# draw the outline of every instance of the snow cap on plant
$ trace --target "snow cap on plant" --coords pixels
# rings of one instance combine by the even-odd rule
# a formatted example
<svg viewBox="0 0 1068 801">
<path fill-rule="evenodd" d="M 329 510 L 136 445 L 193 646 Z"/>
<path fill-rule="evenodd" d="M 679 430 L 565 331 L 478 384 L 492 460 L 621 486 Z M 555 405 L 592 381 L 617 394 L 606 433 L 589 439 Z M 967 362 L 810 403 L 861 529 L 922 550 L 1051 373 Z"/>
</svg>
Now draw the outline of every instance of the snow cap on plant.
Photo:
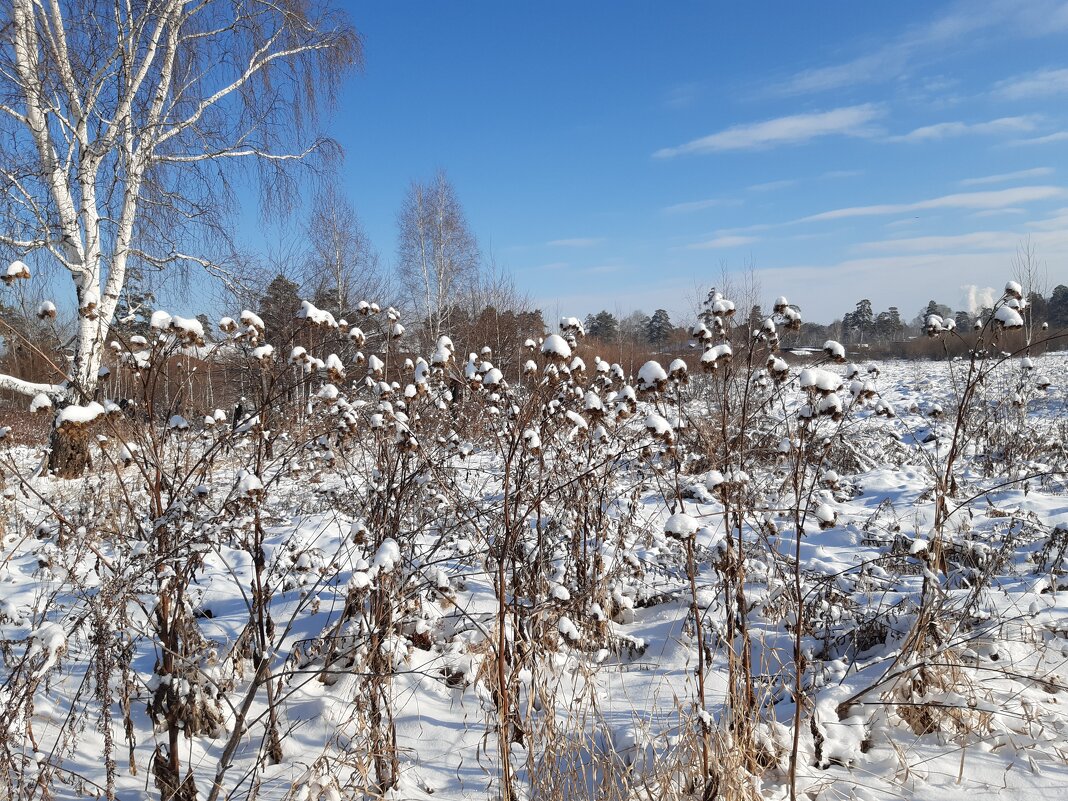
<svg viewBox="0 0 1068 801">
<path fill-rule="evenodd" d="M 680 358 L 676 358 L 670 364 L 668 368 L 668 376 L 672 381 L 683 384 L 688 382 L 688 367 L 685 361 Z"/>
<path fill-rule="evenodd" d="M 994 317 L 995 324 L 1000 328 L 1010 330 L 1023 328 L 1024 324 L 1023 318 L 1017 310 L 1007 305 L 1003 305 L 996 310 Z"/>
<path fill-rule="evenodd" d="M 702 355 L 701 360 L 702 369 L 706 372 L 711 372 L 731 362 L 733 358 L 733 352 L 730 344 L 726 342 L 709 347 Z"/>
<path fill-rule="evenodd" d="M 696 519 L 689 515 L 684 513 L 675 513 L 668 518 L 664 526 L 664 532 L 668 537 L 680 540 L 691 539 L 696 535 L 699 525 Z"/>
<path fill-rule="evenodd" d="M 582 322 L 577 317 L 563 316 L 560 321 L 560 328 L 561 332 L 571 347 L 575 347 L 578 338 L 584 337 L 586 333 Z"/>
<path fill-rule="evenodd" d="M 20 260 L 14 260 L 7 268 L 4 274 L 0 275 L 0 279 L 7 285 L 11 285 L 15 280 L 27 280 L 32 276 L 29 268 L 25 263 Z"/>
<path fill-rule="evenodd" d="M 844 346 L 840 343 L 834 340 L 827 340 L 823 346 L 824 353 L 833 361 L 837 363 L 845 363 L 846 359 L 846 354 Z"/>
<path fill-rule="evenodd" d="M 571 357 L 571 347 L 567 341 L 561 335 L 553 334 L 545 338 L 541 348 L 542 355 L 551 363 L 558 364 L 564 364 L 566 360 Z"/>
<path fill-rule="evenodd" d="M 638 390 L 645 392 L 663 391 L 666 388 L 668 380 L 668 374 L 657 360 L 648 360 L 640 369 L 638 375 Z"/>
</svg>

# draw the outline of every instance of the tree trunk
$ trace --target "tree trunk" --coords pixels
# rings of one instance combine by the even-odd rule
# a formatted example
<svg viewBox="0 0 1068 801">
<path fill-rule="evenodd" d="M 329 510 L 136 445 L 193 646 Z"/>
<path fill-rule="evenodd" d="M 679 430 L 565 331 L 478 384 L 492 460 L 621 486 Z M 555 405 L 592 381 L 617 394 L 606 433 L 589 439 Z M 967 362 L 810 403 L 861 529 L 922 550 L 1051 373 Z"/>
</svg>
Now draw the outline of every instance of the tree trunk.
<svg viewBox="0 0 1068 801">
<path fill-rule="evenodd" d="M 86 426 L 68 424 L 53 428 L 50 442 L 49 471 L 59 478 L 67 479 L 80 477 L 91 463 L 89 444 L 89 436 Z"/>
</svg>

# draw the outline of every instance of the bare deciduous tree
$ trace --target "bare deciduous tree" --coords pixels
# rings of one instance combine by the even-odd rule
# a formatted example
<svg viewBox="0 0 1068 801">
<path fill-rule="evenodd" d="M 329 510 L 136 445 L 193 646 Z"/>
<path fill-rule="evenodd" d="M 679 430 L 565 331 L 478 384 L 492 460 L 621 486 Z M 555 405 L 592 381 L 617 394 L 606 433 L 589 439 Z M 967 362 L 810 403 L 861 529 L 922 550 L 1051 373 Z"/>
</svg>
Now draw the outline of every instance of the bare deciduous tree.
<svg viewBox="0 0 1068 801">
<path fill-rule="evenodd" d="M 444 171 L 439 171 L 431 183 L 412 182 L 398 217 L 398 277 L 414 304 L 417 314 L 423 321 L 429 341 L 434 341 L 447 328 L 451 312 L 466 292 L 477 285 L 480 255 L 476 240 L 468 225 L 461 205 Z"/>
<path fill-rule="evenodd" d="M 305 283 L 311 290 L 317 304 L 341 318 L 351 315 L 353 305 L 362 299 L 375 300 L 384 287 L 379 270 L 378 254 L 366 234 L 352 205 L 334 186 L 329 185 L 315 197 L 307 232 L 311 250 Z"/>
<path fill-rule="evenodd" d="M 227 2 L 223 0 L 148 0 L 142 3 L 14 0 L 2 15 L 4 39 L 0 52 L 0 132 L 6 145 L 0 155 L 0 243 L 15 253 L 53 259 L 69 273 L 77 297 L 78 328 L 70 370 L 50 383 L 35 383 L 0 375 L 0 388 L 31 395 L 45 392 L 63 404 L 90 400 L 96 393 L 103 346 L 132 260 L 156 267 L 198 264 L 211 270 L 218 264 L 206 254 L 206 237 L 224 236 L 231 163 L 257 168 L 269 208 L 293 196 L 291 165 L 330 150 L 329 141 L 311 134 L 319 108 L 330 103 L 341 78 L 360 58 L 359 38 L 344 16 L 313 0 Z M 74 453 L 60 472 L 81 473 L 86 455 Z"/>
</svg>

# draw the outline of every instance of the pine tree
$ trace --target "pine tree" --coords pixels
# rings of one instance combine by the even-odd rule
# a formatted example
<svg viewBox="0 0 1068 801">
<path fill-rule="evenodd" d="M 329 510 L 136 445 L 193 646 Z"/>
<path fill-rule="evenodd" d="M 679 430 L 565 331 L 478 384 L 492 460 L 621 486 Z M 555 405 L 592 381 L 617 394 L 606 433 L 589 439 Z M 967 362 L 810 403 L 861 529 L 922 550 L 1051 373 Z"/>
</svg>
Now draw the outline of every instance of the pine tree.
<svg viewBox="0 0 1068 801">
<path fill-rule="evenodd" d="M 657 309 L 650 319 L 647 330 L 647 338 L 648 342 L 661 348 L 668 340 L 673 330 L 673 328 L 667 311 L 663 309 Z"/>
<path fill-rule="evenodd" d="M 300 307 L 301 301 L 298 292 L 298 285 L 279 273 L 268 285 L 259 303 L 258 313 L 264 323 L 266 331 L 265 336 L 267 342 L 277 347 L 283 346 L 289 343 L 297 327 L 296 314 Z"/>
</svg>

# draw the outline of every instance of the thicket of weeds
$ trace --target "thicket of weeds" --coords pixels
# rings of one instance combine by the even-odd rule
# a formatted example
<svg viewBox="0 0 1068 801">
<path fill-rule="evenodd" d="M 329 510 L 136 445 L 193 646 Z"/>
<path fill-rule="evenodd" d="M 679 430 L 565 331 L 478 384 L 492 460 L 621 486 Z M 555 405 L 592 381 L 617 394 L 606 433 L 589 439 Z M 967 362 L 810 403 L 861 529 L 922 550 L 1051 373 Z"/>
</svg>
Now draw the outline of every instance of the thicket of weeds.
<svg viewBox="0 0 1068 801">
<path fill-rule="evenodd" d="M 477 704 L 481 737 L 464 762 L 479 766 L 482 792 L 493 798 L 737 799 L 814 797 L 832 766 L 847 767 L 903 730 L 960 747 L 1046 724 L 1037 702 L 996 711 L 1003 699 L 1064 691 L 1053 672 L 1039 664 L 993 667 L 991 653 L 1068 635 L 1033 623 L 1035 609 L 990 616 L 990 597 L 1028 569 L 1052 593 L 1062 589 L 1068 531 L 1000 500 L 1006 489 L 1063 493 L 1068 454 L 1064 418 L 1043 408 L 1050 382 L 1025 352 L 1001 353 L 1003 338 L 1016 327 L 1022 297 L 1012 283 L 965 357 L 947 357 L 948 397 L 910 411 L 886 393 L 875 367 L 850 365 L 836 341 L 803 370 L 780 358 L 780 337 L 801 325 L 799 310 L 782 297 L 756 331 L 735 319 L 732 301 L 714 296 L 693 332 L 698 358 L 645 364 L 635 376 L 585 350 L 579 321 L 565 317 L 559 334 L 527 343 L 521 370 L 505 376 L 488 349 L 465 358 L 445 336 L 425 359 L 403 350 L 399 314 L 364 304 L 363 331 L 304 304 L 291 343 L 272 348 L 255 314 L 220 321 L 228 342 L 213 352 L 250 391 L 238 410 L 189 409 L 179 384 L 160 408 L 157 388 L 171 357 L 191 345 L 188 331 L 159 317 L 155 341 L 119 342 L 128 402 L 104 401 L 59 423 L 92 440 L 94 467 L 81 481 L 59 482 L 35 474 L 24 449 L 3 449 L 3 582 L 32 573 L 32 585 L 0 603 L 4 631 L 0 763 L 6 795 L 22 799 L 85 794 L 108 798 L 137 785 L 162 798 L 374 798 L 422 790 L 415 743 L 398 726 L 406 704 L 429 684 Z M 656 666 L 656 645 L 629 634 L 633 622 L 660 612 L 683 620 L 677 636 L 689 654 L 686 673 L 659 702 L 620 723 L 620 703 L 604 690 L 607 675 Z M 887 465 L 917 470 L 927 493 L 909 510 L 884 503 L 863 521 L 842 520 L 839 508 L 863 492 L 855 477 Z M 816 570 L 806 548 L 813 535 L 847 530 L 864 556 L 842 569 Z M 942 320 L 927 320 L 932 340 L 957 336 Z"/>
</svg>

